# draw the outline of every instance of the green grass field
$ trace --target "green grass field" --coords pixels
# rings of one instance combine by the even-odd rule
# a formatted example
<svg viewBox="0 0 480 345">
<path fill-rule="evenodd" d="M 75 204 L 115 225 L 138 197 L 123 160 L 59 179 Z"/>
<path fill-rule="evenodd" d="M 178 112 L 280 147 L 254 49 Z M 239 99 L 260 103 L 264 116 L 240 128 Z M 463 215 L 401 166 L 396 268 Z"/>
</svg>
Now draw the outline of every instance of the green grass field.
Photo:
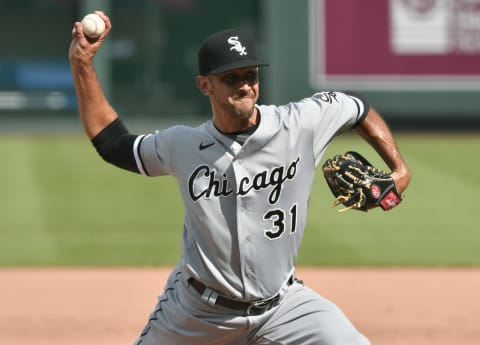
<svg viewBox="0 0 480 345">
<path fill-rule="evenodd" d="M 78 135 L 62 136 L 4 135 L 0 140 L 2 159 L 0 171 L 1 190 L 0 207 L 0 266 L 121 266 L 173 265 L 179 257 L 183 212 L 176 181 L 171 177 L 145 178 L 113 167 L 103 162 L 85 137 Z M 402 205 L 388 213 L 378 209 L 365 213 L 354 211 L 340 214 L 329 208 L 333 199 L 319 170 L 313 190 L 306 233 L 299 257 L 299 265 L 354 266 L 471 266 L 480 264 L 480 212 L 478 205 L 480 164 L 477 160 L 480 152 L 480 136 L 401 134 L 396 138 L 412 170 L 413 178 Z M 360 151 L 375 164 L 382 166 L 373 151 L 356 136 L 345 135 L 334 140 L 325 157 L 352 149 Z"/>
</svg>

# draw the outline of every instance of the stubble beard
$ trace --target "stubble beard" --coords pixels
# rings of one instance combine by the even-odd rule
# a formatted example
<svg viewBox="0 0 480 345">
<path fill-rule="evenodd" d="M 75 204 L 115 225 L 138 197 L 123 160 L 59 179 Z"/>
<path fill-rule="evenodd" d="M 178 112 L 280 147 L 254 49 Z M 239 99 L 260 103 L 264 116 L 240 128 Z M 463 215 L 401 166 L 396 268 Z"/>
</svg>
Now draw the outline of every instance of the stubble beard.
<svg viewBox="0 0 480 345">
<path fill-rule="evenodd" d="M 256 97 L 253 95 L 249 95 L 241 97 L 239 99 L 235 100 L 236 105 L 233 105 L 233 111 L 239 120 L 246 121 L 250 119 L 254 114 L 255 109 Z M 242 102 L 247 101 L 252 104 L 250 105 L 251 104 L 246 105 Z"/>
<path fill-rule="evenodd" d="M 255 108 L 255 106 L 250 107 L 252 108 L 247 109 L 243 109 L 235 108 L 234 110 L 235 114 L 240 120 L 244 120 L 244 121 L 248 120 L 253 116 Z"/>
</svg>

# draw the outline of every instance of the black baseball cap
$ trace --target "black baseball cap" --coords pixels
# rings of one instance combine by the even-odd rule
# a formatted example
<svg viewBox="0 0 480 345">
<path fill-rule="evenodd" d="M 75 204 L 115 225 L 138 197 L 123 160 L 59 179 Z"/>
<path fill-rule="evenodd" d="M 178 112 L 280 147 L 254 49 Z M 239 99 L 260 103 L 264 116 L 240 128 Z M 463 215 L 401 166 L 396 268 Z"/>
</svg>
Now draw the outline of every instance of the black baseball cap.
<svg viewBox="0 0 480 345">
<path fill-rule="evenodd" d="M 257 59 L 255 46 L 250 36 L 245 33 L 235 29 L 227 29 L 210 35 L 203 43 L 199 50 L 198 59 L 199 74 L 202 75 L 216 74 L 235 69 L 254 66 L 267 66 L 269 65 Z"/>
</svg>

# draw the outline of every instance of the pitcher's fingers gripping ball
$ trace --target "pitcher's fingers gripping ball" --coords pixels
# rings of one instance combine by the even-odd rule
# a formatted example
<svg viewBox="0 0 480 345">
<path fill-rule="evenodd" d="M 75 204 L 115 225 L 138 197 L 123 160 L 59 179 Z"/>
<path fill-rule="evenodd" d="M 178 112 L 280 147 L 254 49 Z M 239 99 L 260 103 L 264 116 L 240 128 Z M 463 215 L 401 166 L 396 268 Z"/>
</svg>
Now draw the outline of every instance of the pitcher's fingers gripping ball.
<svg viewBox="0 0 480 345">
<path fill-rule="evenodd" d="M 84 34 L 89 37 L 92 38 L 96 38 L 100 36 L 105 30 L 105 23 L 103 19 L 95 13 L 91 13 L 87 15 L 81 20 L 81 22 Z"/>
<path fill-rule="evenodd" d="M 339 212 L 351 209 L 366 211 L 369 209 L 379 206 L 384 210 L 388 210 L 398 205 L 402 199 L 397 191 L 393 180 L 390 174 L 374 167 L 362 156 L 356 152 L 350 151 L 342 155 L 337 155 L 325 162 L 323 166 L 323 172 L 329 187 L 336 198 L 333 207 L 342 204 L 347 207 Z"/>
</svg>

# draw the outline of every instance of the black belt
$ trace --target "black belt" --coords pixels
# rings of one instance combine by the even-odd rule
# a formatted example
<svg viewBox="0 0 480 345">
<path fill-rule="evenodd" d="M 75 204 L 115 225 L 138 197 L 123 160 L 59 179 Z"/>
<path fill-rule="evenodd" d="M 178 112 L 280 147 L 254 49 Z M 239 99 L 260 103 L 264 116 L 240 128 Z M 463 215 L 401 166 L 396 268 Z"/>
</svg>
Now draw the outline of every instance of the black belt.
<svg viewBox="0 0 480 345">
<path fill-rule="evenodd" d="M 216 299 L 215 304 L 235 310 L 242 311 L 247 315 L 259 315 L 269 310 L 278 304 L 280 299 L 280 293 L 278 293 L 272 297 L 267 299 L 254 302 L 246 302 L 230 299 L 220 295 L 218 295 Z M 190 287 L 191 286 L 202 296 L 207 288 L 203 283 L 191 277 L 187 281 Z M 294 281 L 293 275 L 288 281 L 287 285 L 292 285 Z"/>
</svg>

